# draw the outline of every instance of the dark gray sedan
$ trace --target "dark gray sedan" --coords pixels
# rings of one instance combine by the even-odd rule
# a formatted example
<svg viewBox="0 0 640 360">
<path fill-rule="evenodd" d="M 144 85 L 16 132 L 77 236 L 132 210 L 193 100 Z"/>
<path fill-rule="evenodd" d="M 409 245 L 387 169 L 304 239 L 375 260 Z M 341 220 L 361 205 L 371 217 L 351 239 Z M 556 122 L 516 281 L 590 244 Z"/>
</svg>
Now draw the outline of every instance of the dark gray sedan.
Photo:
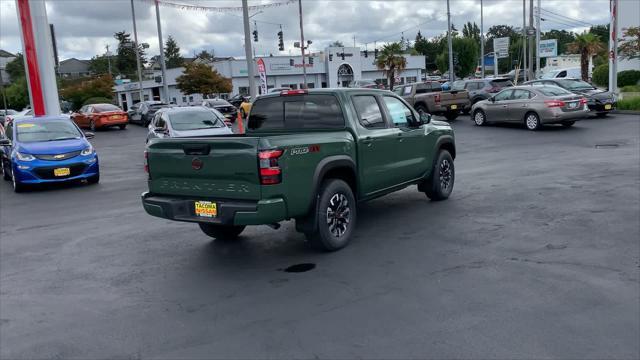
<svg viewBox="0 0 640 360">
<path fill-rule="evenodd" d="M 174 107 L 160 109 L 156 114 L 148 128 L 147 142 L 152 139 L 156 138 L 179 137 L 187 137 L 208 136 L 232 134 L 232 130 L 225 124 L 223 115 L 216 110 L 204 107 Z"/>
<path fill-rule="evenodd" d="M 566 127 L 574 125 L 575 121 L 582 119 L 589 112 L 586 99 L 582 96 L 574 94 L 557 86 L 535 86 L 520 86 L 507 88 L 489 99 L 481 101 L 473 105 L 471 111 L 471 116 L 476 125 L 481 126 L 491 122 L 505 122 L 522 123 L 530 130 L 537 130 L 546 124 L 561 124 Z"/>
</svg>

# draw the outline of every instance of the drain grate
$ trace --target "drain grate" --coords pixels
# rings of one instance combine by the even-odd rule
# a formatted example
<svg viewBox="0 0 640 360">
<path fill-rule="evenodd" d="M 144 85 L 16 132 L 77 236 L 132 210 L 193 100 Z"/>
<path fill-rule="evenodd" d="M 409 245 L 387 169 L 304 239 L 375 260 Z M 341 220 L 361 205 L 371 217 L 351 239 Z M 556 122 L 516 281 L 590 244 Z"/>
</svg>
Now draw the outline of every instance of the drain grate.
<svg viewBox="0 0 640 360">
<path fill-rule="evenodd" d="M 596 144 L 595 147 L 597 149 L 609 149 L 618 148 L 619 146 L 619 144 Z"/>
<path fill-rule="evenodd" d="M 315 268 L 316 266 L 315 264 L 311 263 L 302 263 L 300 264 L 296 264 L 288 267 L 284 269 L 282 269 L 282 271 L 292 273 L 300 273 L 309 271 Z"/>
</svg>

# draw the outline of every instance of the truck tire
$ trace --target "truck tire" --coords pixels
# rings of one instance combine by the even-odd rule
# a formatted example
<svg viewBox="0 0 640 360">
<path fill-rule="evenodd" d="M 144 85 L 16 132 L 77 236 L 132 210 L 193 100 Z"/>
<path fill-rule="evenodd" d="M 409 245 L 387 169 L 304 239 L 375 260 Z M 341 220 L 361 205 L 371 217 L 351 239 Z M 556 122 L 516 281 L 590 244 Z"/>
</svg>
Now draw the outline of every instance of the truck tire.
<svg viewBox="0 0 640 360">
<path fill-rule="evenodd" d="M 419 189 L 425 192 L 426 196 L 433 201 L 439 201 L 447 199 L 450 195 L 453 189 L 455 177 L 455 171 L 453 159 L 451 155 L 448 151 L 443 149 L 439 151 L 432 169 L 431 176 L 419 185 Z"/>
<path fill-rule="evenodd" d="M 245 226 L 226 225 L 214 224 L 202 223 L 198 223 L 201 230 L 207 235 L 213 238 L 221 240 L 232 240 L 237 238 L 242 232 L 245 228 Z"/>
<path fill-rule="evenodd" d="M 415 110 L 421 115 L 422 115 L 422 113 L 428 114 L 427 108 L 422 104 L 419 104 L 415 106 Z"/>
<path fill-rule="evenodd" d="M 444 115 L 447 120 L 449 121 L 453 121 L 458 117 L 459 113 L 457 112 L 446 112 Z"/>
<path fill-rule="evenodd" d="M 310 244 L 315 248 L 325 251 L 336 251 L 346 246 L 350 240 L 356 224 L 357 215 L 356 202 L 353 192 L 349 185 L 342 180 L 336 179 L 328 179 L 322 185 L 318 194 L 318 203 L 315 209 L 315 213 L 317 228 L 311 233 L 305 234 Z"/>
</svg>

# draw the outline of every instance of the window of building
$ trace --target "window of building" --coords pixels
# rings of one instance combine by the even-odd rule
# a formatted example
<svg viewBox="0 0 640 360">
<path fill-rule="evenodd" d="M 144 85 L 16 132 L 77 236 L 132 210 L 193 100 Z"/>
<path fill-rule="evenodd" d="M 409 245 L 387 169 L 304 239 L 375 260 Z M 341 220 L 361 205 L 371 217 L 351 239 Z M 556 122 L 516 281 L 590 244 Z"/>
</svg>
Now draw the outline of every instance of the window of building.
<svg viewBox="0 0 640 360">
<path fill-rule="evenodd" d="M 239 94 L 242 95 L 248 96 L 249 94 L 249 88 L 247 87 L 241 87 L 237 88 L 239 89 Z"/>
<path fill-rule="evenodd" d="M 186 103 L 187 101 L 187 100 L 186 96 L 183 96 L 182 99 L 182 103 Z"/>
<path fill-rule="evenodd" d="M 417 77 L 407 77 L 406 80 L 407 83 L 415 83 L 417 81 Z"/>
<path fill-rule="evenodd" d="M 308 86 L 306 87 L 310 89 L 315 88 L 315 84 L 313 83 L 308 83 L 307 85 Z"/>
<path fill-rule="evenodd" d="M 172 99 L 172 103 L 175 104 L 177 103 L 176 98 L 177 97 L 173 97 Z"/>
<path fill-rule="evenodd" d="M 326 88 L 327 87 L 327 83 L 326 82 L 322 82 L 321 85 L 322 88 Z"/>
<path fill-rule="evenodd" d="M 352 99 L 357 112 L 360 124 L 366 128 L 384 128 L 385 126 L 381 110 L 377 101 L 374 96 L 368 95 L 362 95 L 358 96 L 354 96 Z"/>
<path fill-rule="evenodd" d="M 193 96 L 189 96 L 189 103 L 192 103 L 194 101 Z"/>
<path fill-rule="evenodd" d="M 145 94 L 143 95 L 144 101 L 148 101 L 149 99 L 149 95 L 147 94 Z"/>
</svg>

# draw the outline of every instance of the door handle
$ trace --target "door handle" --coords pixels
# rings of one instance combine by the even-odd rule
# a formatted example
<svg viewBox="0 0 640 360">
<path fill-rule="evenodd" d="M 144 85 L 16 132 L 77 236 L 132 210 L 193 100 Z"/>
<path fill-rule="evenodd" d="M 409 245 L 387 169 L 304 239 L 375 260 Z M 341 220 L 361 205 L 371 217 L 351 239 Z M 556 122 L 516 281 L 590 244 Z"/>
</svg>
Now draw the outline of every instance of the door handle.
<svg viewBox="0 0 640 360">
<path fill-rule="evenodd" d="M 371 137 L 367 137 L 362 140 L 362 143 L 368 145 L 366 146 L 370 146 L 372 145 L 372 141 Z"/>
<path fill-rule="evenodd" d="M 502 104 L 503 108 L 507 108 L 509 106 L 507 105 L 503 105 Z"/>
</svg>

